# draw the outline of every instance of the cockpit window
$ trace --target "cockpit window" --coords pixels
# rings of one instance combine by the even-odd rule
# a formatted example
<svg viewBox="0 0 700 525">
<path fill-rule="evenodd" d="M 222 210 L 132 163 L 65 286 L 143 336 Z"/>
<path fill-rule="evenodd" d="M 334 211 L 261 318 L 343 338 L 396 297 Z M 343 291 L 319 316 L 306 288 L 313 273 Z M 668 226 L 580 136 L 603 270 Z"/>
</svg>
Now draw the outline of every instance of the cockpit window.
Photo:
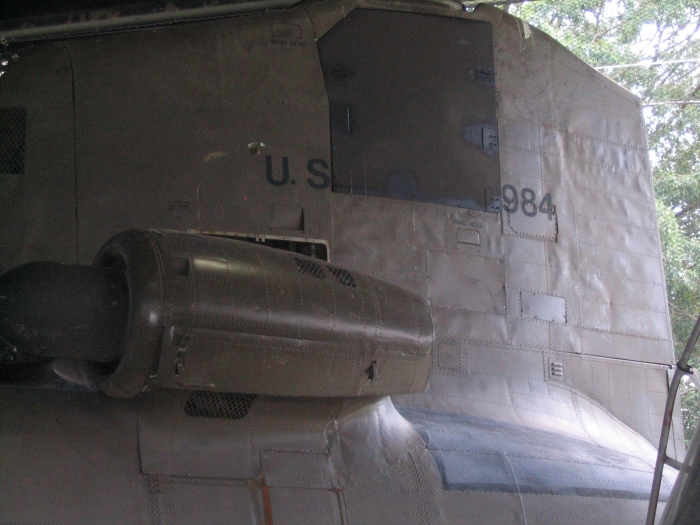
<svg viewBox="0 0 700 525">
<path fill-rule="evenodd" d="M 491 205 L 493 196 L 499 195 L 498 139 L 495 106 L 495 78 L 493 62 L 492 28 L 489 23 L 429 15 L 365 9 L 355 9 L 318 41 L 329 104 L 332 151 L 333 192 L 367 195 L 433 203 L 485 211 L 496 211 Z"/>
</svg>

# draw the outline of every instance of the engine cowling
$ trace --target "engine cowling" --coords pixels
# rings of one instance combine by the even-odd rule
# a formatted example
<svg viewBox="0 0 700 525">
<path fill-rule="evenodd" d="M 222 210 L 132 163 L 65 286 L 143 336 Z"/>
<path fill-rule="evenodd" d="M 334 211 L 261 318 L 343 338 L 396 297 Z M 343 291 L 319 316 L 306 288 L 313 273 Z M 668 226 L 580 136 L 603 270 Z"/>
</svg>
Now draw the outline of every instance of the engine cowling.
<svg viewBox="0 0 700 525">
<path fill-rule="evenodd" d="M 104 393 L 117 397 L 135 397 L 152 383 L 164 387 L 290 396 L 350 396 L 399 394 L 423 391 L 428 378 L 433 340 L 432 320 L 425 299 L 383 281 L 304 256 L 241 241 L 186 233 L 132 230 L 117 235 L 104 244 L 92 267 L 65 266 L 66 279 L 87 280 L 87 275 L 99 274 L 100 289 L 117 289 L 122 275 L 127 289 L 127 309 L 115 307 L 115 318 L 109 326 L 122 327 L 123 335 L 92 349 L 99 360 L 84 350 L 79 355 L 59 343 L 51 351 L 43 347 L 42 355 L 78 357 L 102 362 L 115 355 L 116 369 L 98 376 L 97 384 Z M 104 332 L 105 321 L 90 328 L 91 334 Z M 5 340 L 13 339 L 5 325 L 0 325 Z M 31 272 L 25 271 L 25 280 L 32 281 Z"/>
</svg>

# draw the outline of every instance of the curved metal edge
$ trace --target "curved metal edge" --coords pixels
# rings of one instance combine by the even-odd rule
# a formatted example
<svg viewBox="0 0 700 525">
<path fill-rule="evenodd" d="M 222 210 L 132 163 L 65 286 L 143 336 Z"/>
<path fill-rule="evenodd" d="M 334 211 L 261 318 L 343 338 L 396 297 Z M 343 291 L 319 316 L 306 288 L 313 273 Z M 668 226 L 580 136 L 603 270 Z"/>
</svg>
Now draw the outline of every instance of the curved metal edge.
<svg viewBox="0 0 700 525">
<path fill-rule="evenodd" d="M 131 230 L 119 234 L 111 238 L 99 252 L 93 264 L 97 266 L 107 266 L 123 269 L 127 277 L 130 309 L 125 345 L 122 358 L 113 373 L 96 379 L 97 385 L 102 392 L 111 397 L 122 398 L 133 398 L 147 389 L 150 378 L 156 367 L 163 335 L 163 289 L 162 276 L 163 266 L 160 251 L 154 238 L 147 231 Z"/>
<path fill-rule="evenodd" d="M 187 22 L 210 18 L 225 17 L 262 11 L 289 8 L 302 0 L 254 0 L 247 2 L 217 6 L 152 13 L 114 18 L 19 29 L 0 31 L 0 41 L 9 42 L 22 42 L 61 37 L 95 34 L 104 31 L 112 31 L 122 29 L 137 29 L 144 26 L 150 26 L 180 22 Z"/>
</svg>

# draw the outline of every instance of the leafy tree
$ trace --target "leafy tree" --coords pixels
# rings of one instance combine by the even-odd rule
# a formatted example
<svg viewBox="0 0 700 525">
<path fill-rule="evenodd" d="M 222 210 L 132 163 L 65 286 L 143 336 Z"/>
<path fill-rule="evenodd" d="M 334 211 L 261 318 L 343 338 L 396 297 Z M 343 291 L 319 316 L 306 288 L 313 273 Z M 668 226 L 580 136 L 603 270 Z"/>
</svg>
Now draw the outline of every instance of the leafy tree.
<svg viewBox="0 0 700 525">
<path fill-rule="evenodd" d="M 691 59 L 700 59 L 700 0 L 538 0 L 525 3 L 505 4 L 503 8 L 550 34 L 594 67 L 644 63 L 636 66 L 601 68 L 604 73 L 642 98 L 648 135 L 667 284 L 668 296 L 676 353 L 680 355 L 700 310 L 700 139 L 700 62 Z M 683 384 L 681 392 L 686 441 L 690 439 L 700 417 L 700 394 L 688 384 Z M 692 366 L 698 366 L 700 359 L 696 356 Z"/>
</svg>

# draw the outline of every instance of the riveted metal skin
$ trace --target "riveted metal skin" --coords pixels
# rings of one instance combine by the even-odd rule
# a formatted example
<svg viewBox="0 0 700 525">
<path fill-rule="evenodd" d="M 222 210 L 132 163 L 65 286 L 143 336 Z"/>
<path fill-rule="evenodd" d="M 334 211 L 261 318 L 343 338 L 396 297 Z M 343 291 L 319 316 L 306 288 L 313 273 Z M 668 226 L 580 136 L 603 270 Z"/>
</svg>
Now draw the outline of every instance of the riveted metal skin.
<svg viewBox="0 0 700 525">
<path fill-rule="evenodd" d="M 468 13 L 455 1 L 318 0 L 282 10 L 34 44 L 22 49 L 0 80 L 0 108 L 26 108 L 25 127 L 0 127 L 0 135 L 18 138 L 2 153 L 12 173 L 0 174 L 0 272 L 37 260 L 108 267 L 125 273 L 130 309 L 123 356 L 116 368 L 68 359 L 0 363 L 0 450 L 0 522 L 28 524 L 241 524 L 552 525 L 644 522 L 673 356 L 660 245 L 640 101 L 536 29 L 494 7 L 481 6 Z M 678 410 L 667 454 L 681 461 L 685 453 Z M 660 505 L 668 499 L 676 471 L 665 470 Z M 1 355 L 27 354 L 0 340 Z"/>
</svg>

